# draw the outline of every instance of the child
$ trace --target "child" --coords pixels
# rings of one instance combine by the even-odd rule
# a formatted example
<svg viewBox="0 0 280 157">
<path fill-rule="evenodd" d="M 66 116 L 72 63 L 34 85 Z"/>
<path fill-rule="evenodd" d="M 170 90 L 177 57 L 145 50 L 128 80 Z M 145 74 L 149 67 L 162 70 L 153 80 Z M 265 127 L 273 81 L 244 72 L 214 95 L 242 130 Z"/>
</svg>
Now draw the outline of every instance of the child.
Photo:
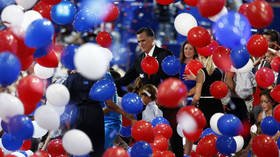
<svg viewBox="0 0 280 157">
<path fill-rule="evenodd" d="M 154 85 L 150 84 L 145 84 L 140 90 L 139 95 L 140 95 L 143 102 L 145 106 L 144 112 L 143 110 L 142 115 L 142 120 L 144 120 L 148 122 L 151 122 L 154 118 L 158 117 L 163 116 L 163 114 L 161 110 L 158 107 L 156 103 L 156 99 L 157 89 Z"/>
</svg>

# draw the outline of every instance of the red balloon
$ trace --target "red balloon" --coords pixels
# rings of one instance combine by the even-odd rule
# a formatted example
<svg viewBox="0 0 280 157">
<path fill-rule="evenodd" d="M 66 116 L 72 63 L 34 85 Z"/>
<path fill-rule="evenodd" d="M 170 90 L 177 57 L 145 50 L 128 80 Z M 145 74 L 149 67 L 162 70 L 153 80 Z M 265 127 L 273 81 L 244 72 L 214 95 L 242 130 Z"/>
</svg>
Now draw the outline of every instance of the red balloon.
<svg viewBox="0 0 280 157">
<path fill-rule="evenodd" d="M 48 144 L 46 149 L 49 154 L 53 157 L 54 155 L 54 157 L 59 156 L 65 154 L 66 154 L 66 152 L 63 147 L 62 142 L 62 140 L 60 139 L 55 139 L 51 140 Z"/>
<path fill-rule="evenodd" d="M 19 59 L 21 63 L 21 70 L 26 70 L 32 65 L 33 61 L 34 60 L 33 55 L 28 55 L 30 56 L 18 56 Z"/>
<path fill-rule="evenodd" d="M 0 31 L 0 40 L 1 38 L 0 47 L 0 54 L 3 51 L 9 51 L 13 53 L 14 54 L 16 54 L 18 51 L 18 42 L 16 37 L 12 32 L 10 29 L 7 29 Z"/>
<path fill-rule="evenodd" d="M 127 118 L 124 116 L 122 116 L 122 126 L 123 126 L 127 127 L 132 125 L 132 124 L 131 120 Z"/>
<path fill-rule="evenodd" d="M 250 54 L 255 57 L 260 57 L 262 56 L 267 52 L 268 48 L 268 42 L 266 38 L 264 36 L 260 35 L 255 35 L 251 36 L 251 37 L 247 43 L 247 49 Z"/>
<path fill-rule="evenodd" d="M 0 157 L 4 157 L 4 153 L 0 147 Z"/>
<path fill-rule="evenodd" d="M 209 17 L 213 16 L 217 14 L 222 10 L 225 5 L 226 0 L 199 0 L 197 4 L 197 6 L 198 10 L 203 17 Z"/>
<path fill-rule="evenodd" d="M 108 148 L 104 153 L 102 157 L 129 157 L 129 155 L 126 150 L 125 151 L 122 147 L 114 146 L 115 147 Z"/>
<path fill-rule="evenodd" d="M 147 56 L 141 61 L 141 67 L 144 72 L 149 75 L 154 74 L 158 72 L 159 66 L 158 60 L 155 57 Z"/>
<path fill-rule="evenodd" d="M 249 5 L 249 3 L 243 3 L 240 7 L 238 11 L 239 13 L 247 17 L 247 12 Z"/>
<path fill-rule="evenodd" d="M 211 134 L 212 135 L 208 135 L 202 138 L 198 143 L 196 150 L 197 153 L 203 156 L 208 156 L 206 157 L 215 156 L 218 152 L 216 148 L 216 143 L 217 137 L 215 135 Z"/>
<path fill-rule="evenodd" d="M 119 9 L 116 5 L 112 4 L 109 4 L 107 8 L 105 9 L 108 9 L 107 13 L 105 13 L 105 16 L 103 20 L 105 22 L 112 22 L 116 20 L 118 18 L 119 14 Z"/>
<path fill-rule="evenodd" d="M 60 2 L 62 1 L 60 0 L 40 0 L 46 3 L 54 5 L 59 3 Z"/>
<path fill-rule="evenodd" d="M 153 128 L 153 132 L 155 136 L 161 135 L 166 138 L 169 139 L 170 139 L 173 133 L 172 129 L 169 125 L 165 124 L 159 124 Z"/>
<path fill-rule="evenodd" d="M 161 105 L 168 108 L 175 108 L 179 106 L 180 102 L 186 98 L 187 96 L 187 89 L 184 83 L 180 80 L 176 78 L 168 78 L 161 83 L 158 88 L 157 98 L 157 102 Z"/>
<path fill-rule="evenodd" d="M 38 102 L 40 102 L 41 98 L 43 97 L 44 91 L 44 85 L 43 80 L 35 76 L 31 75 L 30 75 L 21 79 L 17 87 L 18 96 L 24 105 L 24 108 L 25 114 L 29 114 L 33 112 L 35 109 Z"/>
<path fill-rule="evenodd" d="M 131 131 L 131 135 L 135 140 L 136 141 L 145 141 L 149 143 L 152 143 L 154 139 L 153 128 L 151 124 L 150 123 L 143 120 L 139 120 L 141 121 L 138 121 L 132 126 Z"/>
<path fill-rule="evenodd" d="M 262 88 L 266 88 L 273 84 L 274 82 L 274 77 L 275 77 L 272 69 L 265 67 L 264 67 L 260 69 L 256 72 L 255 77 L 258 87 L 259 85 Z"/>
<path fill-rule="evenodd" d="M 258 106 L 260 103 L 260 99 L 261 89 L 258 87 L 256 87 L 256 89 L 253 95 L 253 106 Z"/>
<path fill-rule="evenodd" d="M 153 154 L 152 157 L 162 157 L 163 156 L 163 152 L 162 152 L 158 150 L 154 151 L 153 150 Z"/>
<path fill-rule="evenodd" d="M 190 157 L 201 157 L 201 155 L 200 155 L 195 151 L 192 150 L 190 154 Z"/>
<path fill-rule="evenodd" d="M 43 17 L 48 19 L 51 20 L 50 14 L 52 6 L 54 5 L 50 3 L 49 3 L 46 1 L 39 1 L 33 8 L 33 10 L 38 11 Z"/>
<path fill-rule="evenodd" d="M 252 150 L 255 155 L 259 157 L 278 157 L 279 151 L 278 152 L 278 147 L 275 141 L 270 137 L 266 135 L 262 134 L 254 137 L 252 141 Z"/>
<path fill-rule="evenodd" d="M 198 73 L 201 68 L 203 68 L 203 64 L 199 61 L 194 59 L 190 61 L 189 62 L 185 67 L 184 73 L 187 75 L 190 75 L 192 72 L 196 77 Z"/>
<path fill-rule="evenodd" d="M 273 21 L 274 15 L 273 10 L 269 3 L 268 3 L 265 1 L 260 0 L 256 0 L 256 1 L 251 2 L 248 7 L 247 14 L 248 19 L 251 25 L 256 28 L 263 28 L 267 26 Z"/>
<path fill-rule="evenodd" d="M 24 140 L 22 145 L 20 149 L 21 150 L 26 150 L 24 151 L 30 150 L 32 142 L 31 144 L 31 140 Z"/>
<path fill-rule="evenodd" d="M 174 2 L 174 0 L 156 0 L 157 3 L 161 5 L 168 5 Z"/>
<path fill-rule="evenodd" d="M 168 150 L 168 145 L 169 147 L 168 143 L 168 139 L 163 136 L 159 135 L 160 136 L 155 136 L 154 140 L 153 144 L 152 142 L 153 148 L 154 150 L 158 150 L 163 151 Z"/>
<path fill-rule="evenodd" d="M 211 43 L 204 47 L 199 48 L 198 46 L 197 50 L 198 54 L 199 54 L 206 57 L 212 55 L 214 50 L 220 45 L 214 40 L 211 40 Z"/>
<path fill-rule="evenodd" d="M 275 101 L 279 103 L 280 103 L 280 85 L 275 86 L 272 90 L 271 89 L 270 95 L 273 99 Z"/>
<path fill-rule="evenodd" d="M 5 157 L 17 157 L 17 156 L 12 154 L 9 154 L 5 155 Z"/>
<path fill-rule="evenodd" d="M 29 157 L 51 157 L 51 155 L 47 152 L 43 150 L 40 150 L 36 152 L 32 155 Z"/>
<path fill-rule="evenodd" d="M 187 106 L 180 108 L 180 110 L 178 112 L 176 117 L 181 117 L 179 116 L 185 113 L 183 112 L 187 113 L 193 117 L 198 125 L 198 128 L 204 128 L 206 125 L 206 119 L 203 113 L 199 108 L 192 106 Z"/>
<path fill-rule="evenodd" d="M 203 131 L 203 130 L 204 129 L 200 128 L 198 129 L 194 132 L 192 133 L 188 133 L 183 130 L 183 133 L 186 138 L 190 141 L 192 142 L 196 142 L 200 137 L 200 136 Z"/>
<path fill-rule="evenodd" d="M 196 6 L 198 2 L 198 0 L 184 0 L 185 3 L 190 6 Z"/>
<path fill-rule="evenodd" d="M 209 33 L 205 28 L 198 26 L 197 27 L 193 27 L 188 33 L 187 38 L 188 36 L 188 40 L 190 44 L 196 47 L 203 47 L 209 45 L 211 41 L 211 37 Z"/>
<path fill-rule="evenodd" d="M 277 122 L 280 122 L 280 105 L 278 104 L 273 110 L 273 116 Z"/>
<path fill-rule="evenodd" d="M 53 68 L 58 67 L 59 61 L 57 56 L 53 50 L 51 50 L 48 54 L 42 57 L 36 59 L 36 62 L 39 64 L 44 67 Z"/>
<path fill-rule="evenodd" d="M 217 81 L 213 82 L 210 86 L 210 93 L 214 98 L 219 99 L 220 99 L 226 96 L 228 92 L 228 88 L 226 84 L 227 83 L 225 83 L 222 81 Z"/>
<path fill-rule="evenodd" d="M 37 50 L 33 48 L 31 48 L 25 45 L 24 40 L 23 38 L 17 37 L 18 44 L 17 47 L 18 48 L 17 51 L 17 56 L 20 57 L 24 57 L 28 56 L 33 55 L 33 53 Z"/>
<path fill-rule="evenodd" d="M 231 67 L 232 67 L 232 63 L 230 57 L 230 50 L 222 46 L 219 46 L 214 50 L 212 58 L 215 65 L 222 70 L 227 72 L 230 71 Z"/>
<path fill-rule="evenodd" d="M 107 47 L 106 48 L 110 47 L 112 43 L 112 39 L 109 33 L 104 31 L 105 32 L 99 32 L 97 35 L 96 40 L 99 45 L 103 47 Z"/>
<path fill-rule="evenodd" d="M 272 60 L 270 64 L 272 69 L 276 72 L 279 72 L 280 68 L 280 57 L 279 56 L 275 56 Z"/>
<path fill-rule="evenodd" d="M 161 157 L 175 157 L 175 154 L 172 152 L 168 150 L 167 151 L 163 151 L 162 154 L 163 156 Z"/>
</svg>

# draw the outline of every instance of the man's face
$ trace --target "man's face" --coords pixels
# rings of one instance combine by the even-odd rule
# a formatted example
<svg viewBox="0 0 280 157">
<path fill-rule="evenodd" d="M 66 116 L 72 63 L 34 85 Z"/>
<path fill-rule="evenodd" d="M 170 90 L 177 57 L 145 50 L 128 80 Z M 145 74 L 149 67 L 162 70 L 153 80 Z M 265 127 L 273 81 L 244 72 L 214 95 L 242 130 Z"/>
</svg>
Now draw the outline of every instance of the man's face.
<svg viewBox="0 0 280 157">
<path fill-rule="evenodd" d="M 138 44 L 142 52 L 149 53 L 149 52 L 153 46 L 154 44 L 154 38 L 152 37 L 147 36 L 146 32 L 142 32 L 144 33 L 137 34 L 137 38 Z"/>
</svg>

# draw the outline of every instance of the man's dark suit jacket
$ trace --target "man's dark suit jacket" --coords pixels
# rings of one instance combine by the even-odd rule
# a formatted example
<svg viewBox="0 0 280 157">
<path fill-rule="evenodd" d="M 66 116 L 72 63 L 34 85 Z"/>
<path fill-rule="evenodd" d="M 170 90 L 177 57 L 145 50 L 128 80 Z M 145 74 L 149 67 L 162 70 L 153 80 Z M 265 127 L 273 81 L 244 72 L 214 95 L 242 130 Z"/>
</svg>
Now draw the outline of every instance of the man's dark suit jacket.
<svg viewBox="0 0 280 157">
<path fill-rule="evenodd" d="M 124 94 L 121 90 L 120 88 L 129 84 L 135 80 L 135 79 L 141 75 L 144 77 L 141 80 L 143 84 L 152 84 L 156 86 L 158 86 L 161 82 L 162 80 L 167 78 L 169 76 L 162 71 L 161 64 L 162 60 L 166 57 L 173 54 L 172 52 L 166 49 L 160 48 L 156 46 L 155 47 L 153 54 L 153 58 L 154 57 L 158 60 L 159 64 L 159 69 L 157 73 L 149 76 L 143 72 L 142 68 L 141 67 L 141 63 L 142 59 L 147 55 L 144 53 L 142 53 L 135 61 L 135 62 L 131 68 L 126 72 L 125 76 L 120 79 L 116 81 L 116 85 L 118 89 L 118 94 L 122 96 Z"/>
</svg>

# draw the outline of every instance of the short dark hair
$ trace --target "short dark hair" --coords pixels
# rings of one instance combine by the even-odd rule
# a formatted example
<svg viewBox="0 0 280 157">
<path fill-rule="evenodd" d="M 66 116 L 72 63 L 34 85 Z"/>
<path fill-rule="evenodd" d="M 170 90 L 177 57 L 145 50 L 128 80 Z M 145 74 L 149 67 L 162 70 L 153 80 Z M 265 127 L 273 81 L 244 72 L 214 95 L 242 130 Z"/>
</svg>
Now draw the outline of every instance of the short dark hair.
<svg viewBox="0 0 280 157">
<path fill-rule="evenodd" d="M 266 35 L 270 36 L 271 42 L 276 42 L 278 45 L 280 41 L 279 42 L 280 38 L 279 40 L 280 36 L 279 38 L 279 32 L 275 31 L 277 30 L 270 29 L 272 30 L 268 30 L 263 33 L 265 35 Z"/>
<path fill-rule="evenodd" d="M 143 27 L 139 29 L 136 33 L 137 35 L 142 33 L 145 32 L 147 36 L 151 37 L 155 37 L 154 31 L 150 28 L 148 27 Z"/>
</svg>

